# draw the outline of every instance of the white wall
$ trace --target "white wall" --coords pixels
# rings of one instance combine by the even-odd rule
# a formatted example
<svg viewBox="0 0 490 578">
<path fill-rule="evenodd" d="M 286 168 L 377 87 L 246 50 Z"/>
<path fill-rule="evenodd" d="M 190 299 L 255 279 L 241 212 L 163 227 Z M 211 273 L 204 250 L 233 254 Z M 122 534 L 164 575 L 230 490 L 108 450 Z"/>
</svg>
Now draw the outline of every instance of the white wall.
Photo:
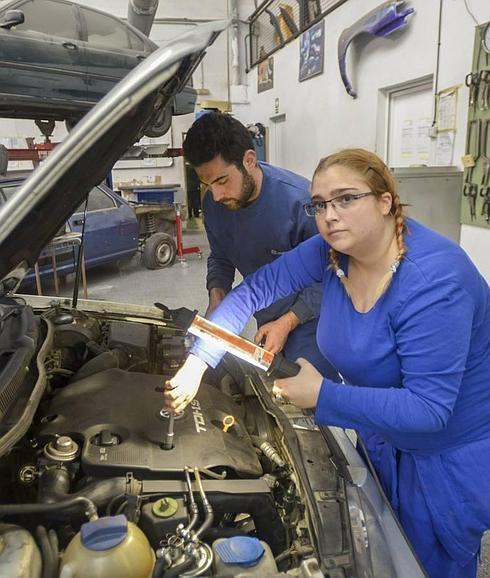
<svg viewBox="0 0 490 578">
<path fill-rule="evenodd" d="M 360 96 L 355 100 L 347 95 L 340 77 L 337 59 L 337 40 L 341 32 L 368 11 L 380 4 L 380 0 L 350 0 L 327 16 L 325 20 L 325 57 L 323 75 L 298 83 L 299 40 L 294 41 L 274 54 L 274 88 L 257 94 L 257 67 L 248 76 L 250 105 L 234 106 L 235 115 L 245 122 L 261 122 L 271 128 L 270 116 L 274 114 L 275 99 L 279 98 L 279 110 L 287 116 L 281 127 L 283 140 L 282 163 L 285 167 L 310 177 L 320 157 L 336 149 L 358 145 L 376 151 L 377 105 L 379 89 L 416 79 L 435 73 L 439 1 L 435 0 L 413 0 L 407 4 L 416 8 L 416 13 L 409 18 L 409 25 L 387 38 L 358 39 L 349 49 L 347 56 L 349 78 Z M 443 11 L 439 79 L 439 90 L 464 82 L 465 74 L 471 70 L 475 24 L 465 9 L 463 0 L 443 0 Z M 461 243 L 484 275 L 490 281 L 490 230 L 463 225 Z M 454 160 L 459 164 L 464 151 L 468 95 L 468 89 L 462 86 L 458 101 L 458 131 L 456 136 Z M 490 19 L 490 0 L 468 0 L 468 4 L 480 24 Z"/>
<path fill-rule="evenodd" d="M 358 39 L 348 51 L 348 74 L 360 97 L 355 100 L 348 96 L 340 79 L 337 58 L 337 42 L 339 34 L 355 20 L 379 4 L 382 0 L 349 0 L 325 18 L 325 58 L 323 75 L 298 83 L 299 40 L 295 40 L 274 55 L 274 89 L 257 94 L 257 69 L 242 75 L 244 86 L 230 91 L 234 114 L 244 122 L 261 122 L 268 126 L 278 97 L 280 111 L 287 115 L 280 127 L 283 139 L 281 151 L 283 165 L 306 176 L 311 176 L 319 158 L 340 147 L 357 146 L 381 150 L 381 143 L 376 142 L 378 90 L 435 73 L 439 0 L 412 0 L 406 3 L 416 9 L 407 27 L 389 37 L 366 40 Z M 439 89 L 463 83 L 466 74 L 471 68 L 475 24 L 465 9 L 464 0 L 443 0 L 443 11 L 439 79 Z M 158 44 L 187 30 L 197 21 L 226 18 L 228 9 L 228 0 L 160 0 L 155 24 L 150 35 Z M 228 99 L 226 33 L 209 50 L 202 64 L 194 74 L 194 87 L 208 89 L 210 93 L 199 98 L 224 100 Z M 487 256 L 490 245 L 490 230 L 462 225 L 461 243 L 486 277 L 490 280 L 490 261 Z M 115 173 L 116 179 L 140 178 L 144 183 L 159 173 L 164 183 L 184 183 L 182 159 L 175 159 L 172 167 L 156 169 L 145 168 Z M 458 131 L 456 135 L 454 160 L 459 164 L 464 148 L 468 95 L 468 89 L 463 85 L 458 98 Z M 27 121 L 0 121 L 0 135 L 5 136 L 40 136 L 37 127 Z M 123 18 L 127 16 L 127 0 L 104 0 L 103 7 L 99 0 L 77 0 L 82 4 L 102 9 Z M 181 136 L 193 122 L 193 116 L 175 117 L 172 129 L 172 147 L 181 146 Z M 490 0 L 466 0 L 480 24 L 490 19 Z M 254 9 L 254 0 L 238 0 L 241 21 L 246 20 Z M 242 71 L 245 61 L 243 38 L 249 29 L 241 22 L 239 45 Z M 172 23 L 157 21 L 170 18 L 183 20 Z"/>
</svg>

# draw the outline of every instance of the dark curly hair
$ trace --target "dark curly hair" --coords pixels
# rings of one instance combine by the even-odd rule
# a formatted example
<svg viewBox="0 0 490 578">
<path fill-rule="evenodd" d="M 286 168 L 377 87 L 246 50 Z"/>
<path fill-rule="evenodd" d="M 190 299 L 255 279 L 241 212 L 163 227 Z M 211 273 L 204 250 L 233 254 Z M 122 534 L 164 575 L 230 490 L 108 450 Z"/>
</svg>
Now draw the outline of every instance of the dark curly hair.
<svg viewBox="0 0 490 578">
<path fill-rule="evenodd" d="M 194 167 L 198 167 L 220 155 L 225 162 L 236 165 L 241 171 L 243 167 L 243 158 L 246 151 L 254 149 L 253 140 L 247 128 L 237 120 L 230 116 L 219 112 L 211 112 L 203 115 L 195 121 L 187 133 L 183 146 L 184 156 L 188 163 Z"/>
</svg>

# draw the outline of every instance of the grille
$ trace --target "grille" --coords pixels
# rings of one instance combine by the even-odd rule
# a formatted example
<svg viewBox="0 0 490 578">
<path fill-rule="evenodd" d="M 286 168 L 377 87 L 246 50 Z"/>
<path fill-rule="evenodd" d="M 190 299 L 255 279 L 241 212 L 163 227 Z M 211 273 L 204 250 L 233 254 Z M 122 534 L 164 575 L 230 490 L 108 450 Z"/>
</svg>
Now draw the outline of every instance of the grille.
<svg viewBox="0 0 490 578">
<path fill-rule="evenodd" d="M 250 33 L 249 37 L 251 62 L 252 67 L 265 59 L 320 20 L 327 14 L 345 2 L 347 0 L 268 0 L 261 5 L 250 18 Z"/>
</svg>

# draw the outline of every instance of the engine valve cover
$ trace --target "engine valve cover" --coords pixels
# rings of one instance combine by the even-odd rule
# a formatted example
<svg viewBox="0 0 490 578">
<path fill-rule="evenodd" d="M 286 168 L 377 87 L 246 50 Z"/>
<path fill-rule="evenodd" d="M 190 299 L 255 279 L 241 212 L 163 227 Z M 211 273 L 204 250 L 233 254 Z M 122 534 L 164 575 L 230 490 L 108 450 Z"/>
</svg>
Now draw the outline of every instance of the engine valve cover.
<svg viewBox="0 0 490 578">
<path fill-rule="evenodd" d="M 242 477 L 257 477 L 263 474 L 259 460 L 243 423 L 241 409 L 229 397 L 210 385 L 202 384 L 196 397 L 180 416 L 176 416 L 174 428 L 174 446 L 170 451 L 161 448 L 168 425 L 168 413 L 161 412 L 163 377 L 126 371 L 119 369 L 108 369 L 67 386 L 52 400 L 47 414 L 41 421 L 39 436 L 68 435 L 83 444 L 81 455 L 82 467 L 86 475 L 103 476 L 121 476 L 130 471 L 144 480 L 181 473 L 186 465 L 219 470 L 225 468 Z M 226 415 L 233 415 L 237 423 L 224 433 L 222 423 Z"/>
</svg>

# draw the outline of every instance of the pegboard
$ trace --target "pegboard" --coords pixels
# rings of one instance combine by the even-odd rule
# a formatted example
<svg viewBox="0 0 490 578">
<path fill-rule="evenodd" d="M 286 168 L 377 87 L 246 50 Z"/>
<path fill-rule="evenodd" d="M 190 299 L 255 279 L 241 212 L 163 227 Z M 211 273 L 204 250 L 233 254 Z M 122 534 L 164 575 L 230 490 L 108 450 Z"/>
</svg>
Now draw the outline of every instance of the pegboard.
<svg viewBox="0 0 490 578">
<path fill-rule="evenodd" d="M 484 47 L 485 31 L 489 36 L 490 22 L 476 28 L 475 35 L 472 70 L 466 75 L 465 82 L 469 89 L 468 119 L 466 136 L 465 155 L 463 159 L 464 169 L 463 185 L 461 203 L 461 223 L 483 227 L 490 228 L 490 53 Z"/>
</svg>

